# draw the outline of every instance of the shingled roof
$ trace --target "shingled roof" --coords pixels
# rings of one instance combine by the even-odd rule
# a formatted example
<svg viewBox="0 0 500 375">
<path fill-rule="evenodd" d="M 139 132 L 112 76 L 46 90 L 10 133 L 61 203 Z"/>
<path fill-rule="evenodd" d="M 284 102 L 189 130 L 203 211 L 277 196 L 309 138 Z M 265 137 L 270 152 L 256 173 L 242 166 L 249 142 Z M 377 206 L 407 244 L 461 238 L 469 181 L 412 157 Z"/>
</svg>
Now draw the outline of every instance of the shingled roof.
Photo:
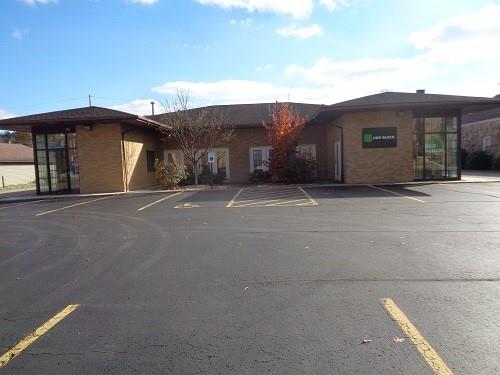
<svg viewBox="0 0 500 375">
<path fill-rule="evenodd" d="M 25 145 L 18 143 L 14 143 L 0 142 L 0 163 L 33 163 L 34 158 L 33 155 L 33 149 Z"/>
<path fill-rule="evenodd" d="M 228 126 L 229 125 L 236 127 L 250 127 L 261 126 L 262 121 L 268 121 L 270 118 L 270 111 L 276 103 L 259 103 L 255 104 L 244 104 L 222 105 L 218 105 L 196 108 L 191 110 L 205 110 L 223 112 L 227 117 Z M 323 106 L 323 105 L 300 103 L 288 103 L 294 112 L 298 114 L 306 120 L 306 122 L 312 120 Z M 159 122 L 164 122 L 168 113 L 166 114 L 160 114 L 146 117 Z"/>
<path fill-rule="evenodd" d="M 151 119 L 147 119 L 130 113 L 102 107 L 92 106 L 87 107 L 64 110 L 43 113 L 0 120 L 0 128 L 7 126 L 45 124 L 71 123 L 86 122 L 110 121 L 139 120 L 152 125 L 163 126 Z"/>
<path fill-rule="evenodd" d="M 324 109 L 329 110 L 342 110 L 365 109 L 370 109 L 398 107 L 421 106 L 432 106 L 455 105 L 460 106 L 464 105 L 485 104 L 500 105 L 500 99 L 483 97 L 460 96 L 435 94 L 419 93 L 391 92 L 384 92 L 350 100 L 334 104 Z"/>
<path fill-rule="evenodd" d="M 464 115 L 462 118 L 462 124 L 473 123 L 487 120 L 496 119 L 496 118 L 500 119 L 500 108 L 496 108 L 489 110 L 475 113 Z"/>
</svg>

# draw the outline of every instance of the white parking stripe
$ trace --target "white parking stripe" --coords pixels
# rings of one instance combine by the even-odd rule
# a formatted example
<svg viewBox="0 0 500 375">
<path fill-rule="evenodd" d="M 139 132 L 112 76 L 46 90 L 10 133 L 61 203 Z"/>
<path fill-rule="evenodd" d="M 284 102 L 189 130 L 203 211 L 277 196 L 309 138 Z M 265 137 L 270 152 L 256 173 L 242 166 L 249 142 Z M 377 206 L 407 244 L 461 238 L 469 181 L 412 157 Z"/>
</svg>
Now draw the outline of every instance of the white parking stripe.
<svg viewBox="0 0 500 375">
<path fill-rule="evenodd" d="M 160 199 L 142 207 L 136 210 L 139 211 L 143 211 L 143 210 L 159 203 L 177 195 L 181 194 L 183 192 L 179 192 L 175 193 L 166 197 Z"/>
<path fill-rule="evenodd" d="M 294 207 L 296 205 L 299 205 L 299 203 L 295 203 L 298 202 L 306 201 L 307 202 L 300 203 L 300 205 L 316 205 L 310 199 L 306 198 L 302 198 L 300 199 L 291 200 L 285 201 L 280 201 L 275 203 L 267 204 L 266 206 L 268 207 L 284 205 L 287 205 L 291 203 L 294 203 Z"/>
<path fill-rule="evenodd" d="M 112 198 L 115 196 L 113 195 L 111 196 L 107 196 L 105 197 L 79 203 L 67 206 L 52 210 L 36 214 L 35 216 L 42 216 L 47 214 L 56 212 L 70 208 L 78 206 L 87 204 L 98 201 Z"/>
<path fill-rule="evenodd" d="M 8 205 L 4 207 L 0 207 L 0 210 L 2 210 L 13 207 L 17 207 L 27 205 L 33 203 L 35 203 L 43 201 L 44 200 L 35 200 L 37 201 L 33 201 L 21 203 Z"/>
<path fill-rule="evenodd" d="M 374 189 L 375 189 L 390 193 L 398 196 L 406 198 L 412 200 L 417 201 L 421 203 L 426 203 L 425 201 L 412 197 L 397 193 L 397 192 L 392 191 L 375 186 L 371 185 L 365 185 Z"/>
</svg>

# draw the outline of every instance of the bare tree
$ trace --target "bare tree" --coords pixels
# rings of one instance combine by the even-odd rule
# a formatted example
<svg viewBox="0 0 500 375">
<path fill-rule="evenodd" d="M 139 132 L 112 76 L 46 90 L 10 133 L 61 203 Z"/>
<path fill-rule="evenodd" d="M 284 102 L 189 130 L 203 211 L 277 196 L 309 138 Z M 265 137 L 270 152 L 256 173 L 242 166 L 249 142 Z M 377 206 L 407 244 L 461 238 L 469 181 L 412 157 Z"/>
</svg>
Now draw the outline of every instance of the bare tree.
<svg viewBox="0 0 500 375">
<path fill-rule="evenodd" d="M 197 166 L 201 159 L 207 155 L 209 149 L 228 143 L 234 136 L 234 129 L 228 122 L 228 118 L 227 113 L 215 107 L 194 108 L 190 108 L 189 103 L 189 94 L 185 91 L 178 91 L 175 99 L 171 102 L 164 105 L 166 113 L 162 115 L 162 122 L 169 127 L 164 131 L 165 135 L 174 139 L 183 153 L 186 159 L 191 163 L 195 184 L 198 184 L 198 173 Z"/>
</svg>

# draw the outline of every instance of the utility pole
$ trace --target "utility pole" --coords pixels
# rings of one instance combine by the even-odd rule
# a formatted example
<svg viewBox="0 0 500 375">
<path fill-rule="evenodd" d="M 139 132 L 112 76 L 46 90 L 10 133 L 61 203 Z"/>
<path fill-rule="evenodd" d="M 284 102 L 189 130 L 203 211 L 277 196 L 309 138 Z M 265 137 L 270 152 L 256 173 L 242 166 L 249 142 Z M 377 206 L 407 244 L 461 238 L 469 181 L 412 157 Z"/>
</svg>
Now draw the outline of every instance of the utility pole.
<svg viewBox="0 0 500 375">
<path fill-rule="evenodd" d="M 92 97 L 89 93 L 88 97 L 89 105 L 90 108 L 92 105 L 91 97 L 92 99 Z"/>
</svg>

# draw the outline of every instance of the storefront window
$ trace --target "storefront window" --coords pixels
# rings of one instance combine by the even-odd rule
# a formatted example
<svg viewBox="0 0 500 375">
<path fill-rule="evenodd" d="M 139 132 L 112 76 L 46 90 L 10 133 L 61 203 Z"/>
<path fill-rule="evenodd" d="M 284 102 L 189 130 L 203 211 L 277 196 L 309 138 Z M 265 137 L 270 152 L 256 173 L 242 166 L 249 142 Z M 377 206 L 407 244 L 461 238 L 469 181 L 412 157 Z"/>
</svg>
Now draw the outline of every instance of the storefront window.
<svg viewBox="0 0 500 375">
<path fill-rule="evenodd" d="M 73 132 L 47 133 L 40 133 L 35 135 L 37 180 L 39 193 L 44 194 L 48 194 L 71 192 L 79 192 L 79 170 L 76 140 L 76 134 Z"/>
<path fill-rule="evenodd" d="M 457 117 L 430 117 L 426 118 L 414 118 L 414 170 L 415 179 L 420 180 L 425 180 L 454 178 L 458 177 L 458 159 Z"/>
</svg>

